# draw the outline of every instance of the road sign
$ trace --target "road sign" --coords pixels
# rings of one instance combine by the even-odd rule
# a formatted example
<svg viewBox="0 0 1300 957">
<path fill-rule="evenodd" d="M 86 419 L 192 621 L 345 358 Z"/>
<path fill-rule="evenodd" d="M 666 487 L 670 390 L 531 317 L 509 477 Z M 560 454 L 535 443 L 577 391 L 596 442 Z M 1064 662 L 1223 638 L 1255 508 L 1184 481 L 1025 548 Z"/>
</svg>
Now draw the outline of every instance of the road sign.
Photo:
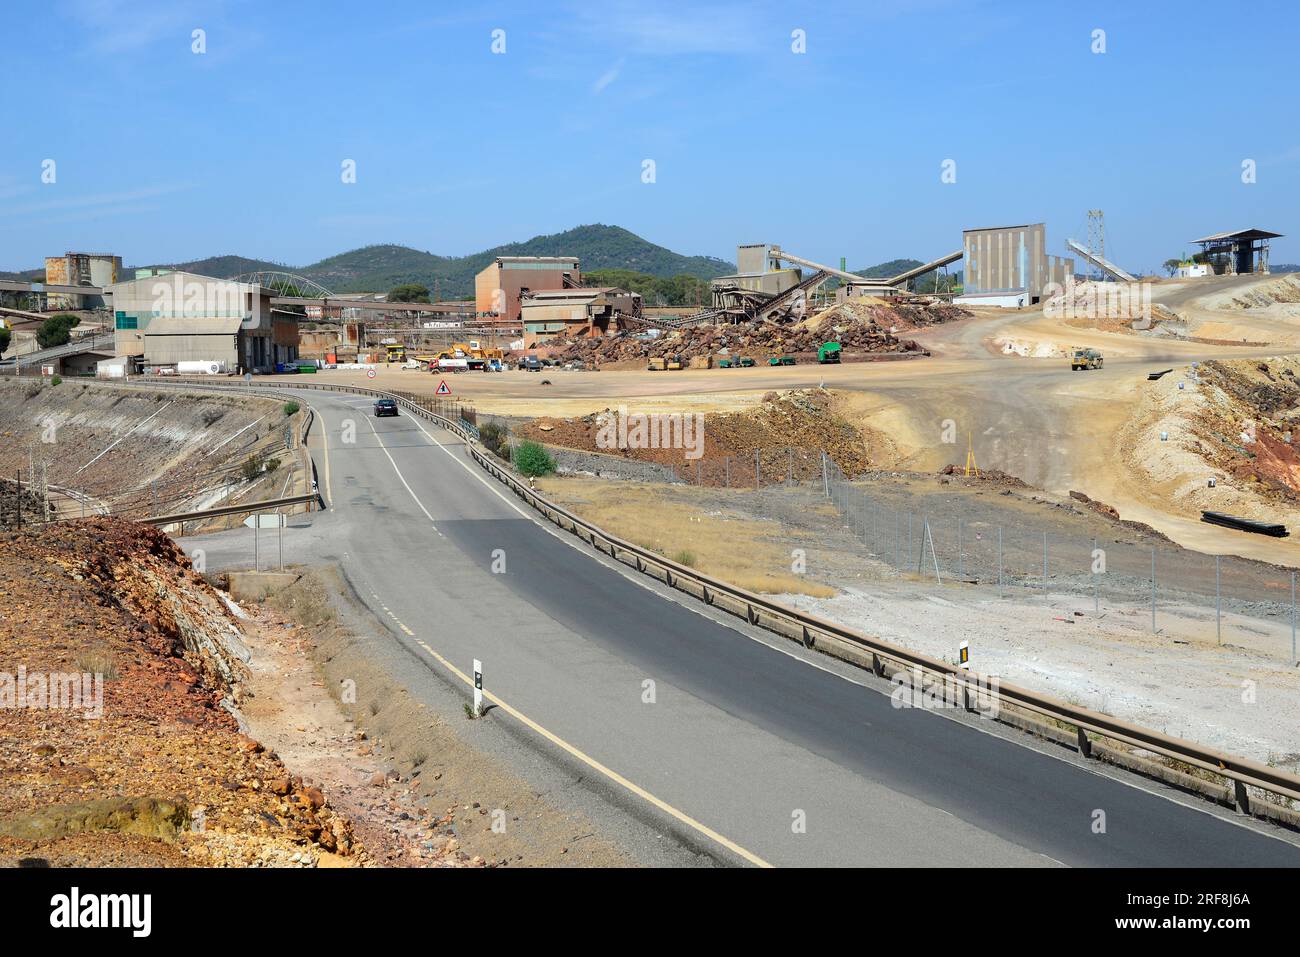
<svg viewBox="0 0 1300 957">
<path fill-rule="evenodd" d="M 367 371 L 367 378 L 372 379 L 376 377 L 376 371 L 372 369 Z"/>
<path fill-rule="evenodd" d="M 243 523 L 246 527 L 273 528 L 282 527 L 285 523 L 286 515 L 266 512 L 247 516 Z"/>
<path fill-rule="evenodd" d="M 445 379 L 440 381 L 436 391 L 436 395 L 443 396 L 449 396 L 453 393 Z"/>
<path fill-rule="evenodd" d="M 961 641 L 959 648 L 959 662 L 962 669 L 969 670 L 970 664 L 970 658 L 969 645 L 968 641 Z"/>
<path fill-rule="evenodd" d="M 476 717 L 482 715 L 482 688 L 483 684 L 482 667 L 481 661 L 476 659 L 473 661 L 474 683 L 474 703 L 473 710 Z"/>
</svg>

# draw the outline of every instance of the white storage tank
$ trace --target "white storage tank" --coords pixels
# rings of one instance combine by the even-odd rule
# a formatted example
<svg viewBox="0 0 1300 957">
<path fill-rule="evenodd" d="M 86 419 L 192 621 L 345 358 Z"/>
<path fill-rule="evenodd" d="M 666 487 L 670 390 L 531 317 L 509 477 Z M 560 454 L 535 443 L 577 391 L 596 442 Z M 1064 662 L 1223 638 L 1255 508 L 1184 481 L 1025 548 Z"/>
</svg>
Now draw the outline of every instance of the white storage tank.
<svg viewBox="0 0 1300 957">
<path fill-rule="evenodd" d="M 177 375 L 219 375 L 227 372 L 225 363 L 213 360 L 185 360 L 177 362 Z"/>
</svg>

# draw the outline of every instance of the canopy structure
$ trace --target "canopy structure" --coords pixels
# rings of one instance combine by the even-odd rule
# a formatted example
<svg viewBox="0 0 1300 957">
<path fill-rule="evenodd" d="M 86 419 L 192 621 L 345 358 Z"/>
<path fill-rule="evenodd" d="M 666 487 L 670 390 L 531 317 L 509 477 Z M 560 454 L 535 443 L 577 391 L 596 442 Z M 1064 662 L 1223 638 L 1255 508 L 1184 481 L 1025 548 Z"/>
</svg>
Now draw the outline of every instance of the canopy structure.
<svg viewBox="0 0 1300 957">
<path fill-rule="evenodd" d="M 1253 228 L 1235 231 L 1218 233 L 1191 241 L 1202 246 L 1202 260 L 1211 266 L 1215 275 L 1231 275 L 1269 272 L 1268 257 L 1269 241 L 1274 238 L 1280 238 L 1281 234 Z"/>
</svg>

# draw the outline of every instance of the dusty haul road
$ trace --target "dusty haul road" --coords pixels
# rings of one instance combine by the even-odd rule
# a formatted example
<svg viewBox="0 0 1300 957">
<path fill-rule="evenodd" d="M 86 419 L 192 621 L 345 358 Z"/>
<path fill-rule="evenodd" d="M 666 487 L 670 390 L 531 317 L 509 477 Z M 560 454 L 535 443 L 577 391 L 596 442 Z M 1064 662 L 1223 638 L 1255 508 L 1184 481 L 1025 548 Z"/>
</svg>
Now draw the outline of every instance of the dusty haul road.
<svg viewBox="0 0 1300 957">
<path fill-rule="evenodd" d="M 900 454 L 890 465 L 929 471 L 964 461 L 968 434 L 980 467 L 1000 469 L 1055 494 L 1077 489 L 1118 509 L 1123 517 L 1151 525 L 1185 547 L 1300 566 L 1300 536 L 1278 541 L 1204 526 L 1197 515 L 1168 501 L 1159 487 L 1131 470 L 1120 444 L 1124 428 L 1140 414 L 1147 372 L 1213 359 L 1264 357 L 1300 348 L 1300 307 L 1284 303 L 1244 310 L 1231 303 L 1274 288 L 1281 278 L 1248 276 L 1154 283 L 1152 302 L 1185 321 L 1189 336 L 1220 338 L 1214 343 L 1099 328 L 1046 316 L 1041 309 L 1017 311 L 982 310 L 972 319 L 907 333 L 934 353 L 922 359 L 726 370 L 566 372 L 439 375 L 382 367 L 373 380 L 357 370 L 322 373 L 323 380 L 430 393 L 446 377 L 457 398 L 474 403 L 482 411 L 514 416 L 579 415 L 622 404 L 634 411 L 728 411 L 752 407 L 769 391 L 824 386 L 847 394 L 848 407 L 864 424 L 888 434 Z M 1103 369 L 1071 374 L 1065 353 L 1075 347 L 1095 347 L 1107 357 Z M 947 421 L 956 428 L 956 443 L 942 441 Z M 1228 340 L 1248 339 L 1247 345 L 1223 345 Z M 1029 355 L 1005 352 L 1013 346 Z"/>
<path fill-rule="evenodd" d="M 319 413 L 316 453 L 329 508 L 286 533 L 289 561 L 337 561 L 359 594 L 411 658 L 406 682 L 460 682 L 475 658 L 484 662 L 488 688 L 501 704 L 485 720 L 511 723 L 598 794 L 676 839 L 727 862 L 782 865 L 1059 865 L 1249 866 L 1300 864 L 1300 848 L 1271 829 L 1241 820 L 1152 784 L 1040 749 L 1027 737 L 991 732 L 961 714 L 894 708 L 887 685 L 711 610 L 684 603 L 541 523 L 473 465 L 457 439 L 411 416 L 375 419 L 366 398 L 303 390 L 299 395 Z M 248 561 L 249 535 L 241 530 L 186 541 L 205 548 L 209 569 Z M 1099 810 L 1106 816 L 1103 834 L 1094 827 Z"/>
</svg>

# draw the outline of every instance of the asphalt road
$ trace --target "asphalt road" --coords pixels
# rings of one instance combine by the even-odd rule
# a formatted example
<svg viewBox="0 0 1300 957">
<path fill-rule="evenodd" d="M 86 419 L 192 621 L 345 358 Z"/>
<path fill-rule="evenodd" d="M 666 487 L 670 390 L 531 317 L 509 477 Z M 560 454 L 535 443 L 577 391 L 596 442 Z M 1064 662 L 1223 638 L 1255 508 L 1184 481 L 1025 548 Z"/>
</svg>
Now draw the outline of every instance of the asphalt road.
<svg viewBox="0 0 1300 957">
<path fill-rule="evenodd" d="M 331 510 L 286 533 L 287 561 L 336 560 L 392 636 L 428 662 L 427 680 L 442 680 L 448 662 L 468 673 L 475 658 L 484 661 L 485 686 L 510 707 L 491 711 L 490 721 L 528 721 L 538 745 L 570 760 L 581 751 L 594 789 L 725 861 L 795 865 L 973 865 L 1239 866 L 1300 864 L 1300 847 L 1188 799 L 1171 800 L 1156 786 L 1037 749 L 1029 738 L 981 730 L 969 719 L 894 707 L 879 683 L 713 612 L 685 603 L 603 561 L 575 539 L 543 525 L 476 467 L 454 437 L 413 416 L 374 419 L 367 399 L 305 391 L 328 446 L 314 453 Z M 186 550 L 204 547 L 212 568 L 244 556 L 251 530 L 186 540 Z"/>
</svg>

